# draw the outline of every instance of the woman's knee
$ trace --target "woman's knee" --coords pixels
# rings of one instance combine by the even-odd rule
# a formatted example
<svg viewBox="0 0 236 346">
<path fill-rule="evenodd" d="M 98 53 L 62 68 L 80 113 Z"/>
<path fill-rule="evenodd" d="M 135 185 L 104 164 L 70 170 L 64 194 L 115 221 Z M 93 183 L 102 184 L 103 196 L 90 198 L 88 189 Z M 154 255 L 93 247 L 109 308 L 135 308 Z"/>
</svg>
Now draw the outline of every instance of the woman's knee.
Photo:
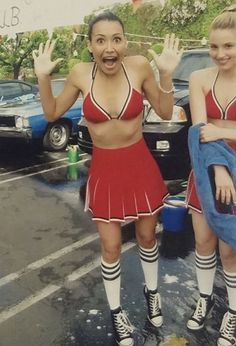
<svg viewBox="0 0 236 346">
<path fill-rule="evenodd" d="M 229 246 L 221 241 L 219 243 L 219 248 L 220 256 L 223 268 L 227 271 L 227 270 L 231 271 L 233 269 L 235 272 L 236 268 L 236 251 L 234 250 Z"/>
<path fill-rule="evenodd" d="M 155 245 L 156 241 L 155 231 L 149 230 L 144 231 L 146 232 L 137 232 L 136 230 L 136 239 L 139 245 L 145 248 L 151 248 Z"/>
<path fill-rule="evenodd" d="M 193 224 L 195 237 L 195 247 L 197 252 L 201 255 L 208 255 L 214 252 L 217 245 L 217 237 L 209 227 L 203 215 L 196 212 L 195 211 L 192 215 Z"/>
<path fill-rule="evenodd" d="M 105 244 L 103 243 L 101 244 L 102 254 L 103 259 L 109 263 L 112 263 L 116 261 L 120 258 L 121 250 L 121 244 L 119 243 L 114 243 L 110 244 L 106 242 Z"/>
<path fill-rule="evenodd" d="M 145 248 L 151 248 L 155 245 L 156 241 L 155 229 L 156 223 L 156 219 L 155 215 L 150 217 L 145 217 L 141 218 L 137 223 L 136 221 L 136 238 L 139 244 L 140 245 Z"/>
<path fill-rule="evenodd" d="M 107 223 L 98 222 L 97 225 L 100 237 L 102 255 L 103 259 L 109 263 L 112 263 L 118 260 L 120 256 L 121 250 L 121 229 L 119 224 L 117 223 L 111 223 L 105 224 Z"/>
<path fill-rule="evenodd" d="M 206 255 L 211 254 L 215 251 L 217 244 L 217 240 L 215 236 L 212 236 L 208 235 L 210 236 L 196 237 L 195 240 L 195 248 L 197 252 L 201 255 Z"/>
</svg>

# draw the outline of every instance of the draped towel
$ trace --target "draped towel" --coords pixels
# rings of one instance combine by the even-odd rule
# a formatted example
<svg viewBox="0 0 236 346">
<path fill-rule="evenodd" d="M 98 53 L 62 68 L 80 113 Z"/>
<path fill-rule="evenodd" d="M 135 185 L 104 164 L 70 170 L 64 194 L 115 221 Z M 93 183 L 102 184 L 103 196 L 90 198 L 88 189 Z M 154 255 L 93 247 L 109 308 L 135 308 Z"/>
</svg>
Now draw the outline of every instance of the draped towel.
<svg viewBox="0 0 236 346">
<path fill-rule="evenodd" d="M 201 124 L 192 125 L 189 129 L 188 142 L 191 160 L 195 178 L 196 188 L 203 212 L 209 225 L 219 238 L 236 250 L 236 222 L 235 207 L 232 202 L 230 205 L 219 205 L 215 198 L 215 189 L 214 182 L 213 165 L 222 165 L 228 168 L 228 170 L 233 180 L 235 187 L 236 185 L 236 153 L 222 140 L 212 141 L 214 142 L 201 143 L 199 137 L 200 131 L 200 127 L 206 124 L 199 123 Z"/>
</svg>

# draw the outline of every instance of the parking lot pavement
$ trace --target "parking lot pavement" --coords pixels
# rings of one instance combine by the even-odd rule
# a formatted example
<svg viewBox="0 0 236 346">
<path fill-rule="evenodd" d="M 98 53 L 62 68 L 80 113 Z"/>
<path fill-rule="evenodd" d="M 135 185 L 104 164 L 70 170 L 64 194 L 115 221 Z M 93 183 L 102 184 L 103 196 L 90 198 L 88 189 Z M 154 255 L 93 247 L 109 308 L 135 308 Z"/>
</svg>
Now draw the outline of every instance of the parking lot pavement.
<svg viewBox="0 0 236 346">
<path fill-rule="evenodd" d="M 0 190 L 2 203 L 1 216 L 0 251 L 1 255 L 0 276 L 0 346 L 114 346 L 113 332 L 100 271 L 100 247 L 97 233 L 91 220 L 83 211 L 83 203 L 78 198 L 78 188 L 84 196 L 83 182 L 86 177 L 86 167 L 80 162 L 78 180 L 73 170 L 66 166 L 65 157 L 46 156 L 46 160 L 40 156 L 36 158 L 47 162 L 49 158 L 57 159 L 58 163 L 51 163 L 46 170 L 38 161 L 29 169 L 27 161 L 24 170 L 21 155 L 14 166 L 7 155 L 6 164 L 1 167 Z M 162 232 L 163 245 L 166 241 L 166 247 L 161 251 L 159 275 L 159 288 L 162 298 L 164 325 L 157 330 L 150 327 L 146 320 L 146 306 L 143 294 L 143 275 L 134 238 L 133 227 L 131 223 L 123 230 L 122 277 L 122 304 L 135 327 L 135 346 L 211 346 L 216 345 L 217 334 L 225 308 L 226 292 L 221 271 L 217 271 L 215 286 L 216 302 L 211 318 L 207 322 L 206 328 L 197 333 L 190 333 L 186 328 L 186 321 L 198 297 L 194 266 L 194 257 L 191 225 L 187 226 L 187 231 L 179 238 L 174 240 L 170 234 Z M 167 250 L 169 243 L 175 244 L 178 249 L 172 259 Z M 183 244 L 188 247 L 185 251 Z"/>
<path fill-rule="evenodd" d="M 146 320 L 146 304 L 142 293 L 143 285 L 143 278 L 136 247 L 136 245 L 122 255 L 122 295 L 123 307 L 127 312 L 130 319 L 136 328 L 135 333 L 136 345 L 155 346 L 159 345 L 172 346 L 211 346 L 216 345 L 217 333 L 224 310 L 224 303 L 225 291 L 221 274 L 217 272 L 215 291 L 216 297 L 216 304 L 211 317 L 207 322 L 206 328 L 199 332 L 189 332 L 186 328 L 186 321 L 198 297 L 194 272 L 194 253 L 192 252 L 185 258 L 172 259 L 160 258 L 160 277 L 159 288 L 162 298 L 162 307 L 164 318 L 164 325 L 158 329 L 152 328 Z M 64 290 L 64 295 L 62 300 L 55 299 L 55 304 L 63 310 L 63 325 L 61 336 L 57 341 L 57 345 L 64 346 L 80 345 L 85 346 L 99 345 L 107 346 L 114 345 L 110 318 L 100 274 L 100 269 L 99 268 Z"/>
</svg>

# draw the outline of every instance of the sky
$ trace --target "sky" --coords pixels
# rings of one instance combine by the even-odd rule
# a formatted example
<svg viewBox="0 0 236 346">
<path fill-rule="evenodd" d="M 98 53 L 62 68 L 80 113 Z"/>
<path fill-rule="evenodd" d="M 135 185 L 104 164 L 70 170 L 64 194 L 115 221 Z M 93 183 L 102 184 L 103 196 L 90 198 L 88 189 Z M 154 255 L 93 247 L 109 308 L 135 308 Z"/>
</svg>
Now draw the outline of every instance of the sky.
<svg viewBox="0 0 236 346">
<path fill-rule="evenodd" d="M 80 0 L 24 0 L 1 0 L 0 17 L 0 35 L 11 35 L 18 32 L 33 31 L 39 29 L 48 28 L 50 29 L 57 26 L 72 25 L 82 23 L 84 17 L 93 11 L 105 6 L 112 5 L 116 3 L 124 4 L 132 1 L 128 0 L 86 0 L 88 1 Z"/>
<path fill-rule="evenodd" d="M 58 0 L 1 0 L 0 15 L 0 36 L 6 35 L 14 37 L 16 33 L 46 29 L 51 33 L 55 27 L 79 24 L 83 22 L 84 17 L 101 8 L 109 6 L 111 7 L 115 4 L 133 3 L 136 0 Z M 154 0 L 158 3 L 164 4 L 165 0 Z M 143 3 L 146 3 L 152 0 L 139 0 Z"/>
</svg>

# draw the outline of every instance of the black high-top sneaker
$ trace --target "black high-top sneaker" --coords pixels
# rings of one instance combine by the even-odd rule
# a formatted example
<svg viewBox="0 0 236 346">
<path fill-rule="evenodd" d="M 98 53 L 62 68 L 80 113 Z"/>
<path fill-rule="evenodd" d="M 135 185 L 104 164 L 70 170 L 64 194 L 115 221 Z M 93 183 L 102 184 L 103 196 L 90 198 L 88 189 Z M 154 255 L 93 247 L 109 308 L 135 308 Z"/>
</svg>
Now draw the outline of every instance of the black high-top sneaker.
<svg viewBox="0 0 236 346">
<path fill-rule="evenodd" d="M 236 311 L 233 311 L 229 309 L 229 311 L 225 313 L 222 322 L 220 329 L 220 335 L 217 341 L 217 346 L 235 346 L 236 344 Z"/>
<path fill-rule="evenodd" d="M 147 302 L 148 312 L 148 319 L 152 325 L 156 327 L 160 327 L 163 323 L 163 318 L 161 310 L 161 299 L 160 295 L 157 290 L 151 291 L 152 290 L 148 290 L 146 286 L 144 286 L 144 294 Z"/>
<path fill-rule="evenodd" d="M 120 307 L 114 310 L 111 310 L 111 316 L 114 330 L 115 334 L 115 338 L 118 345 L 123 346 L 133 346 L 134 344 L 134 340 L 132 334 L 134 330 L 134 328 L 131 324 L 125 312 Z"/>
<path fill-rule="evenodd" d="M 191 330 L 198 330 L 202 328 L 203 328 L 206 317 L 208 316 L 214 304 L 214 299 L 213 295 L 208 295 L 200 294 L 200 297 L 197 303 L 196 308 L 194 312 L 190 318 L 187 323 L 187 328 Z"/>
</svg>

